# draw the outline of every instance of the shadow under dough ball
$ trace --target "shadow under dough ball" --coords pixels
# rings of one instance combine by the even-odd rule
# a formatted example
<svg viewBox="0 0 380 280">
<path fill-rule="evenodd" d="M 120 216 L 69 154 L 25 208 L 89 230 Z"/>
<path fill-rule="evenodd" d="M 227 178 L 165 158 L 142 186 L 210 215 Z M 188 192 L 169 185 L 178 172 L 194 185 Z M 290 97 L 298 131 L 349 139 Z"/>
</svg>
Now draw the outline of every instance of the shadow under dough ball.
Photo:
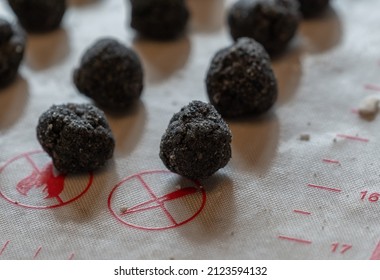
<svg viewBox="0 0 380 280">
<path fill-rule="evenodd" d="M 115 144 L 114 137 L 103 112 L 97 108 L 89 104 L 76 104 L 71 103 L 60 105 L 54 105 L 40 116 L 37 127 L 37 138 L 44 150 L 52 157 L 53 163 L 57 170 L 65 174 L 70 173 L 89 172 L 97 169 L 105 165 L 106 161 L 112 157 Z"/>
<path fill-rule="evenodd" d="M 15 80 L 17 75 L 19 67 L 24 55 L 25 47 L 25 36 L 22 31 L 5 20 L 0 19 L 0 88 L 5 87 Z"/>
<path fill-rule="evenodd" d="M 228 22 L 231 35 L 235 41 L 236 40 L 241 37 L 250 37 L 262 44 L 269 54 L 273 55 L 284 51 L 291 39 L 295 36 L 300 20 L 299 6 L 297 0 L 238 0 L 230 9 L 228 13 Z"/>
<path fill-rule="evenodd" d="M 186 27 L 189 17 L 189 12 L 184 0 L 130 0 L 131 6 L 131 27 L 144 37 L 160 40 L 167 40 L 174 39 L 183 33 Z"/>
<path fill-rule="evenodd" d="M 300 4 L 300 10 L 301 12 L 305 18 L 312 17 L 316 16 L 320 14 L 327 9 L 328 6 L 330 1 L 328 0 L 298 0 Z"/>
<path fill-rule="evenodd" d="M 33 33 L 39 33 L 48 32 L 58 28 L 60 25 L 63 17 L 66 10 L 66 0 L 7 0 L 10 6 L 16 15 L 18 19 L 21 26 L 27 31 Z"/>
<path fill-rule="evenodd" d="M 86 51 L 81 60 L 80 67 L 74 71 L 74 82 L 79 91 L 85 95 L 91 98 L 100 106 L 105 109 L 120 112 L 126 109 L 140 97 L 143 89 L 143 71 L 140 60 L 134 51 L 113 39 L 106 38 L 98 41 Z"/>
<path fill-rule="evenodd" d="M 271 66 L 270 58 L 262 45 L 250 38 L 241 38 L 233 45 L 223 49 L 216 53 L 211 62 L 206 78 L 206 84 L 208 96 L 211 104 L 213 104 L 220 114 L 226 117 L 235 117 L 247 115 L 257 116 L 266 112 L 273 106 L 277 99 L 278 92 L 276 79 Z"/>
<path fill-rule="evenodd" d="M 160 158 L 168 169 L 187 178 L 196 179 L 203 179 L 208 177 L 227 164 L 231 157 L 231 147 L 230 145 L 232 137 L 230 129 L 220 115 L 211 104 L 204 103 L 200 101 L 194 101 L 184 107 L 172 117 L 166 131 L 162 137 L 160 147 Z"/>
</svg>

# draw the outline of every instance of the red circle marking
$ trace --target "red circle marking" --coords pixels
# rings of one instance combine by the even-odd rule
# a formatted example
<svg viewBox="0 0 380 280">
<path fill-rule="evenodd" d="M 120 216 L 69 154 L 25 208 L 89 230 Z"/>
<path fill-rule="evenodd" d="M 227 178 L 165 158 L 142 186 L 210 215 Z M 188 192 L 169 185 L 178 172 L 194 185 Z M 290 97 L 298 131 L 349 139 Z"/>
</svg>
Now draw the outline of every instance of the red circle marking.
<svg viewBox="0 0 380 280">
<path fill-rule="evenodd" d="M 149 230 L 163 230 L 178 227 L 187 223 L 193 220 L 197 216 L 198 216 L 203 209 L 206 203 L 206 193 L 205 191 L 199 182 L 190 180 L 196 185 L 193 187 L 189 187 L 182 189 L 176 191 L 165 195 L 160 197 L 157 197 L 150 187 L 142 178 L 143 175 L 158 174 L 162 173 L 171 174 L 176 174 L 166 170 L 155 170 L 153 171 L 145 171 L 126 177 L 113 188 L 108 198 L 108 207 L 112 215 L 119 221 L 124 224 L 138 229 Z M 139 180 L 141 184 L 146 190 L 152 198 L 152 199 L 131 207 L 126 210 L 126 213 L 117 213 L 112 207 L 112 199 L 116 190 L 120 188 L 123 184 L 135 178 Z M 175 221 L 168 210 L 164 205 L 165 200 L 166 201 L 172 200 L 188 195 L 194 194 L 199 192 L 202 196 L 202 200 L 198 209 L 192 216 L 180 222 Z M 171 225 L 167 226 L 157 227 L 149 227 L 137 225 L 126 221 L 122 219 L 121 215 L 128 213 L 132 213 L 146 211 L 156 208 L 161 208 L 164 213 L 170 221 Z M 155 202 L 157 205 L 140 208 Z"/>
<path fill-rule="evenodd" d="M 78 199 L 86 193 L 92 184 L 93 180 L 93 175 L 90 171 L 88 181 L 83 191 L 76 196 L 66 201 L 62 201 L 59 196 L 49 197 L 47 198 L 55 198 L 60 201 L 56 204 L 48 206 L 30 205 L 18 202 L 19 201 L 14 200 L 8 196 L 3 193 L 1 185 L 0 188 L 0 197 L 3 197 L 7 201 L 15 205 L 22 207 L 34 209 L 47 209 L 61 207 L 73 202 Z M 39 150 L 37 151 L 27 152 L 14 157 L 7 161 L 4 165 L 0 167 L 0 175 L 3 173 L 4 169 L 11 165 L 13 163 L 21 159 L 26 159 L 33 167 L 34 163 L 30 156 L 38 154 L 45 154 L 45 152 Z M 65 176 L 61 175 L 62 177 L 61 179 L 64 183 Z M 51 167 L 52 165 L 51 161 L 50 163 Z M 49 167 L 49 165 L 46 166 Z"/>
</svg>

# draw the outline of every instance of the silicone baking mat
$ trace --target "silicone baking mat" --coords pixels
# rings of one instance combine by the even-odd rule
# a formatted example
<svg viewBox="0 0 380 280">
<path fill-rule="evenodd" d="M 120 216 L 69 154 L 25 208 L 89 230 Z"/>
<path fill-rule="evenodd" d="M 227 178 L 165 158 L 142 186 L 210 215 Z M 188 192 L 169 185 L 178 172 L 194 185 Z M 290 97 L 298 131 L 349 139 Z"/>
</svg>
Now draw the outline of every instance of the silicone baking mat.
<svg viewBox="0 0 380 280">
<path fill-rule="evenodd" d="M 193 182 L 166 171 L 158 156 L 160 139 L 172 115 L 192 100 L 207 101 L 204 79 L 211 59 L 216 51 L 232 43 L 225 21 L 225 12 L 234 1 L 212 0 L 187 0 L 192 16 L 185 36 L 171 42 L 154 42 L 138 38 L 129 27 L 129 2 L 120 0 L 101 0 L 97 1 L 71 1 L 60 29 L 49 34 L 28 36 L 26 55 L 16 82 L 0 92 L 0 259 L 380 259 L 380 253 L 380 194 L 380 132 L 377 118 L 362 119 L 355 111 L 363 98 L 380 93 L 379 15 L 380 0 L 334 0 L 324 16 L 302 22 L 297 35 L 284 55 L 273 60 L 273 66 L 279 85 L 279 99 L 274 109 L 263 117 L 228 121 L 233 134 L 233 154 L 230 163 L 208 180 Z M 55 175 L 49 158 L 43 153 L 37 140 L 35 129 L 39 115 L 53 104 L 92 102 L 78 93 L 72 82 L 72 73 L 85 50 L 100 37 L 114 37 L 137 51 L 143 62 L 145 74 L 145 87 L 141 101 L 123 116 L 107 115 L 116 139 L 115 155 L 102 170 L 79 176 Z M 0 1 L 0 16 L 15 20 L 5 1 Z M 34 184 L 25 183 L 33 177 Z"/>
</svg>

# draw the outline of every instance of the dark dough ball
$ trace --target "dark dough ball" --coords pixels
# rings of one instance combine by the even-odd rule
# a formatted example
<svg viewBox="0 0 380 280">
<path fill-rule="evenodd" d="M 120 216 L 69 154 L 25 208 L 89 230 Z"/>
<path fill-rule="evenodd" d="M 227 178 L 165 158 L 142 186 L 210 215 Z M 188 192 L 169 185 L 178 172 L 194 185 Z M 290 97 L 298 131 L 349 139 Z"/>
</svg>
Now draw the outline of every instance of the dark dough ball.
<svg viewBox="0 0 380 280">
<path fill-rule="evenodd" d="M 10 6 L 16 15 L 22 27 L 29 32 L 36 33 L 48 32 L 53 30 L 59 27 L 65 12 L 66 8 L 66 0 L 7 0 Z"/>
<path fill-rule="evenodd" d="M 113 39 L 106 38 L 98 41 L 86 51 L 82 58 L 80 67 L 74 71 L 74 82 L 80 92 L 91 98 L 104 109 L 116 111 L 122 111 L 126 109 L 135 101 L 140 97 L 143 89 L 143 72 L 140 60 L 134 51 Z"/>
<path fill-rule="evenodd" d="M 278 95 L 276 78 L 272 70 L 269 56 L 263 47 L 253 39 L 249 38 L 240 38 L 235 44 L 219 51 L 214 57 L 207 73 L 206 82 L 207 90 L 210 102 L 224 117 L 234 117 L 246 115 L 259 115 L 267 111 L 272 107 L 276 100 Z"/>
<path fill-rule="evenodd" d="M 198 101 L 192 101 L 189 105 L 182 108 L 180 112 L 176 113 L 172 118 L 166 131 L 162 137 L 160 147 L 160 157 L 168 169 L 183 176 L 193 179 L 203 179 L 208 177 L 227 164 L 231 157 L 231 146 L 230 146 L 232 135 L 228 126 L 212 105 Z"/>
<path fill-rule="evenodd" d="M 317 15 L 321 13 L 326 10 L 329 4 L 329 0 L 298 0 L 300 4 L 300 10 L 304 17 L 312 17 Z"/>
<path fill-rule="evenodd" d="M 141 34 L 143 36 L 158 40 L 168 40 L 176 38 L 184 32 L 189 18 L 189 12 L 184 0 L 130 0 L 132 12 L 131 17 L 131 27 Z"/>
<path fill-rule="evenodd" d="M 17 75 L 19 67 L 24 55 L 25 45 L 25 36 L 23 32 L 5 20 L 0 19 L 0 88 L 4 87 L 8 85 L 14 80 Z"/>
<path fill-rule="evenodd" d="M 63 173 L 76 173 L 90 171 L 97 169 L 105 165 L 106 161 L 112 157 L 115 144 L 113 135 L 103 112 L 94 106 L 87 104 L 70 104 L 54 105 L 40 116 L 37 128 L 37 137 L 44 150 L 52 157 L 53 163 L 57 170 Z"/>
<path fill-rule="evenodd" d="M 8 42 L 11 37 L 12 37 L 13 33 L 12 25 L 8 22 L 5 20 L 0 18 L 0 44 L 2 44 Z"/>
<path fill-rule="evenodd" d="M 230 8 L 228 15 L 228 23 L 232 37 L 236 40 L 241 37 L 249 37 L 254 39 L 263 45 L 269 54 L 276 54 L 282 52 L 287 46 L 290 41 L 295 35 L 298 28 L 300 18 L 298 0 L 239 0 Z"/>
</svg>

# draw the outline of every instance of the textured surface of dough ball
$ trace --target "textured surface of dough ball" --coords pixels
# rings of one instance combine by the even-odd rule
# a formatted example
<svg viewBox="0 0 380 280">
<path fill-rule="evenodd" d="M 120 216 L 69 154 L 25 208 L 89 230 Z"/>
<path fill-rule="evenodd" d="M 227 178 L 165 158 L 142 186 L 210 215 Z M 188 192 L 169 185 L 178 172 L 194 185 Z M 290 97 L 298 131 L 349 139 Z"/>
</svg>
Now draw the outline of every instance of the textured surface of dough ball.
<svg viewBox="0 0 380 280">
<path fill-rule="evenodd" d="M 114 137 L 103 112 L 94 106 L 87 104 L 76 104 L 70 103 L 61 105 L 54 105 L 41 115 L 37 127 L 37 137 L 44 150 L 52 157 L 53 163 L 57 170 L 63 173 L 75 173 L 93 171 L 105 165 L 106 161 L 112 157 L 115 144 Z"/>
<path fill-rule="evenodd" d="M 271 64 L 269 56 L 263 47 L 251 38 L 240 38 L 235 44 L 219 51 L 212 60 L 206 78 L 206 85 L 210 103 L 213 104 L 220 114 L 226 117 L 235 117 L 249 115 L 257 116 L 266 112 L 273 106 L 277 99 L 278 94 L 276 78 L 272 70 Z"/>
<path fill-rule="evenodd" d="M 184 107 L 172 117 L 166 131 L 162 137 L 160 147 L 160 157 L 168 169 L 185 177 L 193 179 L 203 179 L 210 176 L 228 163 L 231 157 L 231 141 L 232 137 L 231 132 L 228 126 L 212 105 L 198 101 L 194 101 Z"/>
</svg>

